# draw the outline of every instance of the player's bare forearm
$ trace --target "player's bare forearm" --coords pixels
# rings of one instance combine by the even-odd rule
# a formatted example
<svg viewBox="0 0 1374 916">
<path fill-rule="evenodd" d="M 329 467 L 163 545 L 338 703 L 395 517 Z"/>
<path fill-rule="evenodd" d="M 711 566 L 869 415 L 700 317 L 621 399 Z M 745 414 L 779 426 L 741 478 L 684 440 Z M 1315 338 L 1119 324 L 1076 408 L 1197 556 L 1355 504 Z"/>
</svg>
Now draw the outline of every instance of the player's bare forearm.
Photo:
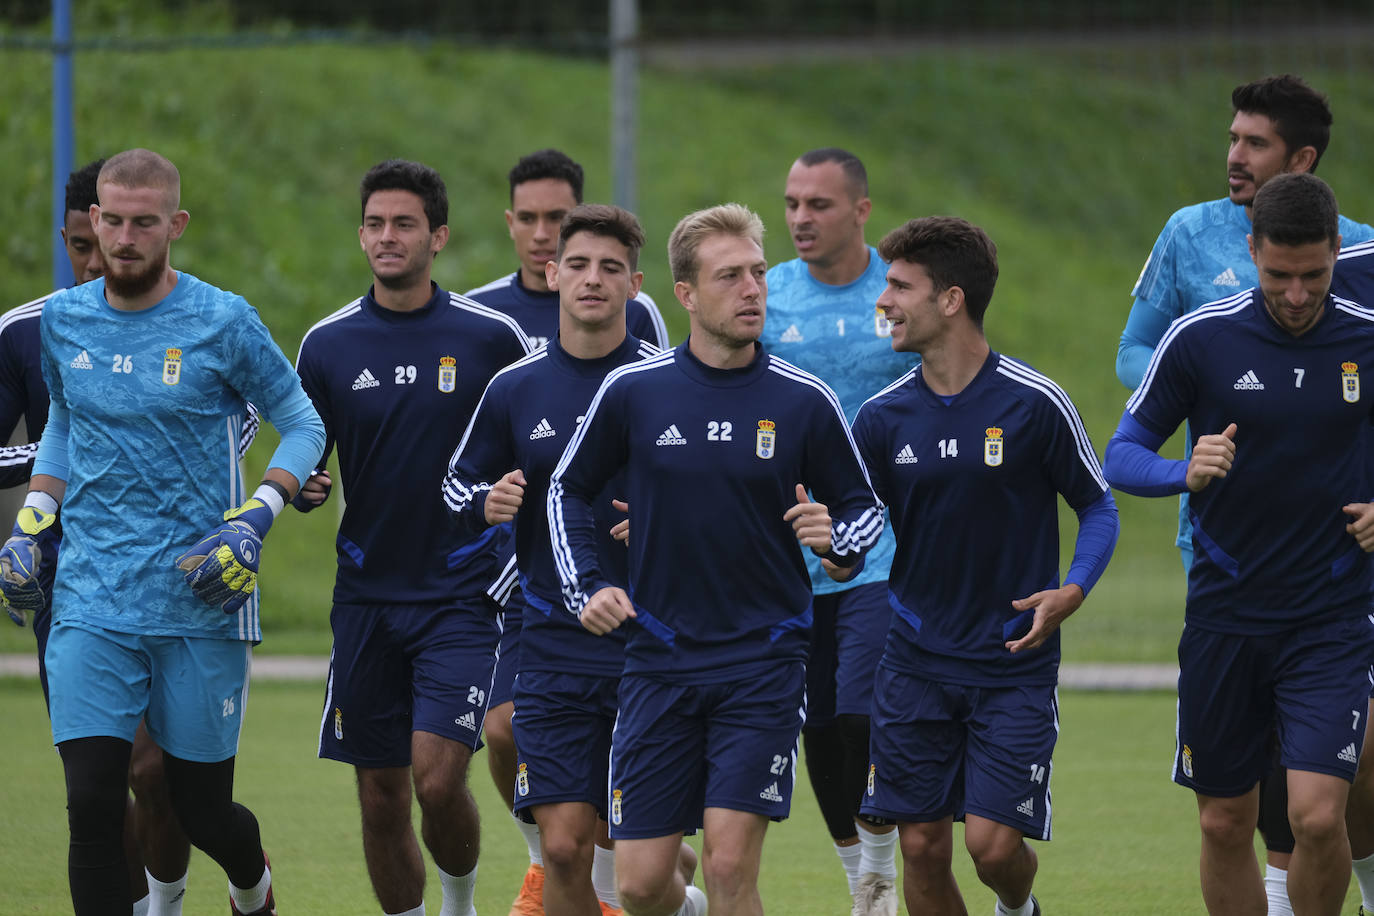
<svg viewBox="0 0 1374 916">
<path fill-rule="evenodd" d="M 277 467 L 269 467 L 264 474 L 263 481 L 277 484 L 285 489 L 284 500 L 288 502 L 293 499 L 301 487 L 301 482 L 292 474 L 284 469 Z"/>
<path fill-rule="evenodd" d="M 1005 647 L 1013 654 L 1022 651 L 1036 648 L 1043 644 L 1084 601 L 1084 593 L 1079 585 L 1071 583 L 1055 589 L 1045 590 L 1012 602 L 1013 607 L 1019 611 L 1034 609 L 1033 623 L 1029 632 L 1019 640 L 1007 642 Z"/>
<path fill-rule="evenodd" d="M 35 474 L 30 478 L 29 491 L 39 491 L 49 494 L 56 502 L 61 503 L 65 495 L 66 481 L 50 475 L 42 474 Z"/>
</svg>

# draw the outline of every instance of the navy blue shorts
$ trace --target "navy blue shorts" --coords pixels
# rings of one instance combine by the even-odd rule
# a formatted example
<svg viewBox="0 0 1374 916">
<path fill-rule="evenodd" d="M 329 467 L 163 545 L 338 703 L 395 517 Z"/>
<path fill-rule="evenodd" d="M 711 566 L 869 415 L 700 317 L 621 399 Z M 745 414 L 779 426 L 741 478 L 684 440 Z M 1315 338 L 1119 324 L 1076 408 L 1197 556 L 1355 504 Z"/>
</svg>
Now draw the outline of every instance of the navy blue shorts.
<svg viewBox="0 0 1374 916">
<path fill-rule="evenodd" d="M 1026 836 L 1043 840 L 1051 838 L 1051 795 L 1052 756 L 1059 732 L 1057 687 L 1048 685 L 997 688 L 954 685 L 929 680 L 882 665 L 878 671 L 870 733 L 870 769 L 861 812 L 907 823 L 934 822 L 950 816 L 963 821 L 966 812 L 1017 828 Z"/>
<path fill-rule="evenodd" d="M 522 592 L 518 588 L 513 590 L 505 606 L 499 648 L 499 654 L 489 700 L 489 709 L 515 700 L 515 682 L 519 666 L 519 637 L 525 604 Z"/>
<path fill-rule="evenodd" d="M 868 715 L 871 707 L 875 671 L 882 656 L 892 613 L 888 598 L 887 582 L 873 582 L 835 593 L 816 595 L 813 599 L 813 630 L 811 650 L 807 665 L 807 727 L 827 726 L 839 715 Z"/>
<path fill-rule="evenodd" d="M 500 627 L 492 604 L 487 598 L 467 604 L 439 605 L 335 605 L 330 617 L 334 638 L 319 744 L 319 756 L 369 768 L 409 766 L 412 731 L 425 731 L 477 748 L 491 686 Z"/>
<path fill-rule="evenodd" d="M 692 832 L 701 827 L 704 808 L 714 807 L 760 814 L 779 821 L 788 815 L 794 783 L 798 736 L 805 717 L 804 664 L 783 662 L 767 674 L 726 683 L 680 686 L 635 675 L 622 677 L 620 693 L 621 708 L 612 741 L 610 816 L 610 833 L 613 838 L 649 838 Z"/>
<path fill-rule="evenodd" d="M 517 813 L 538 805 L 571 802 L 591 803 L 604 820 L 606 815 L 611 739 L 616 720 L 620 678 L 525 670 L 516 681 L 516 709 L 512 722 L 518 757 L 514 808 Z"/>
<path fill-rule="evenodd" d="M 1374 622 L 1360 615 L 1300 626 L 1275 634 L 1256 636 L 1215 633 L 1186 625 L 1179 643 L 1178 717 L 1173 780 L 1209 797 L 1235 797 L 1252 790 L 1269 764 L 1269 735 L 1277 727 L 1281 763 L 1290 770 L 1318 772 L 1353 781 L 1363 741 L 1370 694 L 1369 668 L 1374 648 Z"/>
</svg>

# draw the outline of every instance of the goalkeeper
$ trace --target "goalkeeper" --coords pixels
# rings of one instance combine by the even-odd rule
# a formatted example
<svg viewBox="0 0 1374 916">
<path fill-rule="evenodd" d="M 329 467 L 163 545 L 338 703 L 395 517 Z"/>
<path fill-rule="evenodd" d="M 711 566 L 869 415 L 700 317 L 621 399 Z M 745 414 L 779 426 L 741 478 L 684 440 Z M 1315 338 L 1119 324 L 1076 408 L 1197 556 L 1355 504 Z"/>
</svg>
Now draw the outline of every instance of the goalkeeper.
<svg viewBox="0 0 1374 916">
<path fill-rule="evenodd" d="M 92 221 L 107 268 L 106 277 L 54 295 L 45 307 L 40 330 L 43 372 L 52 402 L 24 509 L 0 556 L 0 591 L 9 610 L 19 614 L 41 606 L 44 597 L 32 574 L 41 562 L 44 536 L 61 504 L 63 544 L 52 595 L 53 623 L 47 649 L 52 727 L 65 770 L 70 840 L 68 867 L 74 913 L 128 913 L 132 904 L 121 839 L 131 741 L 141 717 L 162 753 L 172 806 L 191 841 L 226 870 L 233 914 L 275 913 L 270 876 L 254 816 L 232 800 L 232 779 L 252 645 L 260 640 L 256 576 L 263 535 L 323 453 L 323 428 L 288 361 L 246 301 L 169 267 L 170 244 L 183 233 L 190 215 L 179 207 L 179 175 L 171 162 L 145 149 L 112 156 L 101 169 Z M 248 400 L 253 401 L 283 437 L 260 487 L 249 497 L 237 462 L 237 447 Z"/>
</svg>

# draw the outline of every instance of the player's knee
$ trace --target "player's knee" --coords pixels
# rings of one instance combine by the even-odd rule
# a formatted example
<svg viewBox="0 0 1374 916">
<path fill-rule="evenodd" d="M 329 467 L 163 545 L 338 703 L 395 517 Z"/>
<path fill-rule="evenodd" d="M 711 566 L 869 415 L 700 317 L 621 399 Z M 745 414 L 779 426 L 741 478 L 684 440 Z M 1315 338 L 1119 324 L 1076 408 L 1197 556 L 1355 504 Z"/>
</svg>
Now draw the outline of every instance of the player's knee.
<svg viewBox="0 0 1374 916">
<path fill-rule="evenodd" d="M 1289 819 L 1295 841 L 1301 845 L 1325 844 L 1339 840 L 1343 842 L 1345 835 L 1345 810 L 1334 803 L 1323 802 L 1300 807 L 1290 804 Z"/>
<path fill-rule="evenodd" d="M 1200 811 L 1199 818 L 1200 830 L 1204 841 L 1215 846 L 1236 846 L 1252 844 L 1257 820 L 1255 812 L 1251 809 L 1229 804 L 1219 804 L 1214 802 L 1204 806 Z"/>
<path fill-rule="evenodd" d="M 701 866 L 709 893 L 713 889 L 728 896 L 733 896 L 737 890 L 756 880 L 758 863 L 740 849 L 733 847 L 712 847 L 708 842 L 703 851 Z"/>
<path fill-rule="evenodd" d="M 73 843 L 120 843 L 127 795 L 113 792 L 104 787 L 89 783 L 69 784 L 67 795 L 69 827 Z"/>
<path fill-rule="evenodd" d="M 1028 852 L 1028 848 L 1019 833 L 1008 831 L 997 831 L 975 838 L 966 833 L 966 844 L 979 877 L 985 884 L 994 883 L 1003 875 L 1019 866 Z"/>
<path fill-rule="evenodd" d="M 910 868 L 921 870 L 934 869 L 947 869 L 952 862 L 953 854 L 953 839 L 951 831 L 938 829 L 933 825 L 918 825 L 903 826 L 900 835 L 900 845 L 904 863 Z"/>
<path fill-rule="evenodd" d="M 617 890 L 623 910 L 628 913 L 652 912 L 656 909 L 668 891 L 672 875 L 663 875 L 639 869 L 618 869 L 616 870 Z"/>
<path fill-rule="evenodd" d="M 414 770 L 414 785 L 415 795 L 422 810 L 426 812 L 443 812 L 465 803 L 469 799 L 465 770 L 458 772 L 444 768 L 437 767 Z"/>
<path fill-rule="evenodd" d="M 593 860 L 593 844 L 591 836 L 579 837 L 571 833 L 555 833 L 541 832 L 542 853 L 546 869 L 551 872 L 574 875 L 590 872 Z"/>
</svg>

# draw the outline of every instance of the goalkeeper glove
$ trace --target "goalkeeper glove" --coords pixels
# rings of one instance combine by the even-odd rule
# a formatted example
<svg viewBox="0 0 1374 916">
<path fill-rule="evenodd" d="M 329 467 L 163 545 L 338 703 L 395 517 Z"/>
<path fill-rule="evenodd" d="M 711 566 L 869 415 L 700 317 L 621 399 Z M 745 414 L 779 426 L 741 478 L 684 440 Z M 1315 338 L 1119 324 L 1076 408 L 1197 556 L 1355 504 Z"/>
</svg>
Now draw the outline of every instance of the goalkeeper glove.
<svg viewBox="0 0 1374 916">
<path fill-rule="evenodd" d="M 240 506 L 224 513 L 225 522 L 208 533 L 176 559 L 176 564 L 185 574 L 185 580 L 195 595 L 208 604 L 218 606 L 227 614 L 236 612 L 248 601 L 255 589 L 262 540 L 275 517 L 274 511 L 258 494 Z"/>
<path fill-rule="evenodd" d="M 33 506 L 25 505 L 20 510 L 11 536 L 0 549 L 0 597 L 11 620 L 18 626 L 24 626 L 29 616 L 43 609 L 47 599 L 37 578 L 43 554 L 39 539 L 43 532 L 51 527 L 56 519 L 56 514 Z"/>
</svg>

